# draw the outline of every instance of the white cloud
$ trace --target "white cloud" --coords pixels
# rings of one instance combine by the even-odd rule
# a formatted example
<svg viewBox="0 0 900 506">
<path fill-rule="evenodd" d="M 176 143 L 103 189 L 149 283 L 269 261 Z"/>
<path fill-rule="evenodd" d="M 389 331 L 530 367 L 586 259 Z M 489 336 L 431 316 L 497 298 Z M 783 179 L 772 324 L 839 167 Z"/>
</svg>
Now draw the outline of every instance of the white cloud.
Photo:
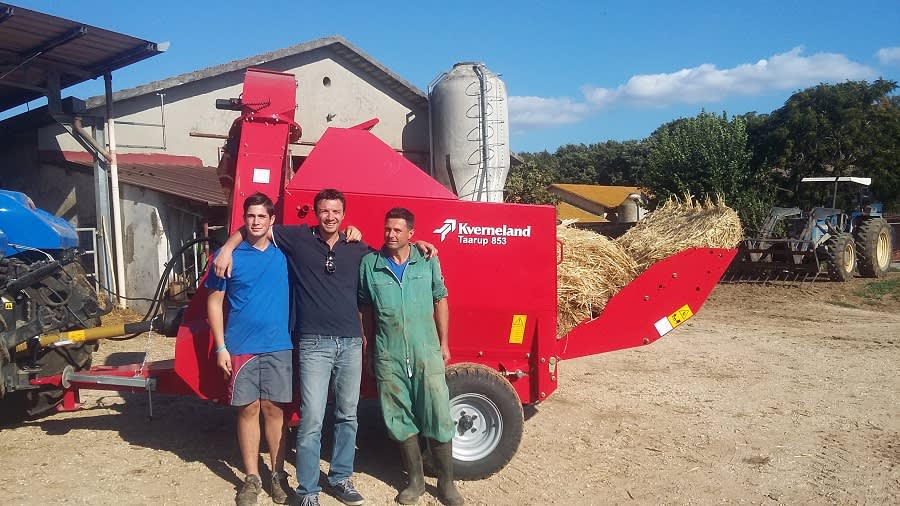
<svg viewBox="0 0 900 506">
<path fill-rule="evenodd" d="M 880 63 L 884 65 L 889 65 L 900 64 L 900 47 L 889 47 L 887 48 L 881 48 L 876 52 L 876 56 Z"/>
<path fill-rule="evenodd" d="M 585 86 L 583 92 L 587 101 L 598 107 L 624 103 L 648 106 L 664 107 L 682 103 L 692 104 L 718 102 L 729 97 L 758 95 L 772 91 L 787 90 L 814 85 L 820 82 L 870 78 L 876 73 L 867 66 L 851 61 L 844 55 L 829 53 L 820 53 L 809 56 L 802 56 L 802 48 L 798 47 L 787 52 L 753 63 L 742 64 L 729 69 L 718 69 L 714 64 L 705 64 L 671 73 L 633 76 L 624 84 L 612 89 Z"/>
<path fill-rule="evenodd" d="M 510 126 L 516 130 L 525 130 L 537 127 L 550 126 L 556 126 L 576 123 L 580 121 L 590 113 L 591 109 L 588 104 L 576 102 L 569 98 L 547 98 L 532 96 L 510 96 L 509 103 Z"/>
<path fill-rule="evenodd" d="M 877 73 L 870 67 L 851 61 L 845 55 L 830 53 L 819 53 L 804 57 L 801 46 L 753 63 L 742 64 L 729 69 L 719 69 L 713 64 L 707 63 L 674 72 L 633 76 L 625 83 L 613 88 L 603 88 L 590 85 L 582 86 L 582 100 L 568 98 L 510 97 L 510 122 L 513 129 L 523 130 L 541 126 L 550 126 L 576 123 L 597 110 L 614 106 L 666 107 L 678 104 L 706 104 L 720 102 L 730 97 L 759 95 L 775 91 L 790 90 L 812 86 L 821 82 L 836 82 L 851 79 L 873 78 Z M 900 48 L 879 50 L 879 58 L 900 59 Z"/>
</svg>

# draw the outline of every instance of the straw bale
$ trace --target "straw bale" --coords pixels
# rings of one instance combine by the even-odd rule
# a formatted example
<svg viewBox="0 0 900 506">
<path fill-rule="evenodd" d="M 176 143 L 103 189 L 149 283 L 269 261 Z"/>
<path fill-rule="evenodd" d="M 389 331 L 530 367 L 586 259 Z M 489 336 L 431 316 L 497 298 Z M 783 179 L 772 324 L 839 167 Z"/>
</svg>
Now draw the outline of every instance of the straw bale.
<svg viewBox="0 0 900 506">
<path fill-rule="evenodd" d="M 660 206 L 622 236 L 614 240 L 593 232 L 570 227 L 568 222 L 557 227 L 557 237 L 563 244 L 563 262 L 557 267 L 558 285 L 558 334 L 564 335 L 585 319 L 598 316 L 610 298 L 655 262 L 692 247 L 733 248 L 744 237 L 741 223 L 736 212 L 725 204 L 722 198 L 698 200 L 686 194 L 683 200 L 671 199 Z"/>
<path fill-rule="evenodd" d="M 573 328 L 584 319 L 597 316 L 605 306 L 610 297 L 619 291 L 637 275 L 637 265 L 620 245 L 604 236 L 593 232 L 560 225 L 557 229 L 557 237 L 563 244 L 563 260 L 557 268 L 558 310 L 558 334 L 563 335 Z"/>
<path fill-rule="evenodd" d="M 684 199 L 670 199 L 648 215 L 636 225 L 616 240 L 630 255 L 636 262 L 641 272 L 657 261 L 692 247 L 734 248 L 743 237 L 743 229 L 737 213 L 725 204 L 721 196 L 713 200 L 708 197 L 701 201 L 685 194 Z"/>
</svg>

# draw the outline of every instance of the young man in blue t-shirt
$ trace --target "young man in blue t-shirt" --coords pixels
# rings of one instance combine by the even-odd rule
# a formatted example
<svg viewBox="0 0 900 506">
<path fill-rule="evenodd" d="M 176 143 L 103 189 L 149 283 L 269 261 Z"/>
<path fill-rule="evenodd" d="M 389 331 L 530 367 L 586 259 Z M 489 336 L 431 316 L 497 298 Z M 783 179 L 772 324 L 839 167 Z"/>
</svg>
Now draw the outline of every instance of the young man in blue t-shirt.
<svg viewBox="0 0 900 506">
<path fill-rule="evenodd" d="M 243 208 L 246 237 L 234 250 L 232 275 L 227 280 L 210 272 L 206 282 L 209 293 L 207 303 L 209 322 L 215 343 L 215 360 L 227 378 L 231 405 L 238 407 L 237 428 L 239 446 L 247 478 L 235 498 L 238 506 L 255 504 L 262 488 L 258 467 L 261 413 L 271 460 L 272 478 L 271 496 L 274 502 L 284 505 L 293 494 L 284 470 L 285 436 L 285 406 L 292 401 L 292 343 L 288 327 L 288 307 L 289 293 L 286 257 L 268 238 L 274 219 L 274 203 L 265 194 L 257 193 L 245 199 Z M 229 309 L 226 325 L 224 303 L 227 299 Z"/>
</svg>

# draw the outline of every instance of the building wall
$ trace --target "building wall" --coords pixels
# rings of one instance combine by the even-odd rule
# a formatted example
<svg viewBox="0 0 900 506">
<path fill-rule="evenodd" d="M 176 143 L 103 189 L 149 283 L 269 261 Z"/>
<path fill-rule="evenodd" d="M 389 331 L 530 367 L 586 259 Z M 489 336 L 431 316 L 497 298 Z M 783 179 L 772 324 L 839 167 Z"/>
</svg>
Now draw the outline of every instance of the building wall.
<svg viewBox="0 0 900 506">
<path fill-rule="evenodd" d="M 6 162 L 0 181 L 0 188 L 24 193 L 30 197 L 37 207 L 67 220 L 75 227 L 96 227 L 96 209 L 93 186 L 93 177 L 89 172 L 66 169 L 58 166 L 41 164 L 36 159 L 35 141 L 23 137 L 22 142 L 0 149 L 0 155 Z"/>
<path fill-rule="evenodd" d="M 371 131 L 392 147 L 410 152 L 408 156 L 412 161 L 424 167 L 428 149 L 427 107 L 423 106 L 417 109 L 373 78 L 359 71 L 329 48 L 325 47 L 262 64 L 258 67 L 295 74 L 298 84 L 297 93 L 298 109 L 294 117 L 303 130 L 301 141 L 316 142 L 328 126 L 349 127 L 376 117 L 381 121 Z M 238 97 L 242 89 L 244 74 L 242 69 L 162 90 L 165 107 L 165 150 L 162 128 L 116 124 L 116 142 L 120 153 L 156 153 L 197 156 L 207 165 L 216 166 L 223 140 L 190 136 L 193 133 L 226 135 L 238 112 L 215 110 L 215 99 Z M 118 121 L 161 123 L 162 115 L 159 94 L 153 93 L 116 102 L 114 113 Z M 40 135 L 40 149 L 83 150 L 69 135 L 56 126 L 43 129 Z M 291 149 L 293 156 L 305 156 L 313 148 L 294 144 Z M 105 112 L 101 108 L 90 112 L 101 117 Z M 129 149 L 123 145 L 155 146 Z"/>
<path fill-rule="evenodd" d="M 182 199 L 154 191 L 123 184 L 121 188 L 122 206 L 122 218 L 125 225 L 123 233 L 123 255 L 125 264 L 126 290 L 127 297 L 153 299 L 158 283 L 173 255 L 187 241 L 202 234 L 202 217 L 188 208 L 188 203 Z M 194 261 L 188 255 L 183 264 L 181 258 L 175 260 L 174 274 L 179 275 L 184 271 L 186 263 L 189 277 L 193 280 Z M 139 312 L 145 312 L 152 303 L 144 300 L 128 301 L 129 307 Z"/>
</svg>

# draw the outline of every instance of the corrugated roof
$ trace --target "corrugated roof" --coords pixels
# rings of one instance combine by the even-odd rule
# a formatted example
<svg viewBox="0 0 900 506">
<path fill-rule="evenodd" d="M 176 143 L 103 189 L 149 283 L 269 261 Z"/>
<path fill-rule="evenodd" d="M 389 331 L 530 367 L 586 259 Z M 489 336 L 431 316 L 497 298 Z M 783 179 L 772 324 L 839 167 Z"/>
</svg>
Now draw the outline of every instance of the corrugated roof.
<svg viewBox="0 0 900 506">
<path fill-rule="evenodd" d="M 609 221 L 604 217 L 594 214 L 564 202 L 562 202 L 557 205 L 557 218 L 560 220 L 577 219 L 579 223 L 604 223 Z"/>
<path fill-rule="evenodd" d="M 421 106 L 427 103 L 427 95 L 339 35 L 334 35 L 269 52 L 156 81 L 114 93 L 113 100 L 118 101 L 156 92 L 203 79 L 264 64 L 276 60 L 331 46 L 334 51 L 345 60 L 401 96 Z M 97 96 L 87 100 L 87 108 L 94 108 L 105 104 L 105 96 Z"/>
<path fill-rule="evenodd" d="M 118 158 L 118 172 L 120 182 L 183 198 L 213 207 L 225 206 L 229 204 L 219 183 L 216 167 L 203 166 L 197 158 L 182 156 L 120 154 Z M 88 153 L 65 151 L 67 152 L 41 152 L 41 160 L 69 167 L 93 171 L 92 162 Z"/>
<path fill-rule="evenodd" d="M 619 206 L 632 194 L 642 194 L 641 188 L 632 186 L 612 186 L 577 184 L 552 184 L 548 190 L 561 199 L 566 200 L 572 197 L 583 199 L 600 205 L 609 209 L 615 208 Z"/>
<path fill-rule="evenodd" d="M 163 52 L 165 46 L 152 42 L 70 20 L 30 10 L 0 2 L 0 112 L 44 96 L 53 87 L 49 77 L 54 73 L 59 74 L 59 88 L 62 89 L 94 78 Z"/>
<path fill-rule="evenodd" d="M 119 164 L 119 178 L 122 182 L 199 202 L 211 206 L 227 206 L 228 202 L 225 198 L 217 176 L 216 168 L 203 166 L 167 165 L 157 165 L 133 163 Z"/>
</svg>

